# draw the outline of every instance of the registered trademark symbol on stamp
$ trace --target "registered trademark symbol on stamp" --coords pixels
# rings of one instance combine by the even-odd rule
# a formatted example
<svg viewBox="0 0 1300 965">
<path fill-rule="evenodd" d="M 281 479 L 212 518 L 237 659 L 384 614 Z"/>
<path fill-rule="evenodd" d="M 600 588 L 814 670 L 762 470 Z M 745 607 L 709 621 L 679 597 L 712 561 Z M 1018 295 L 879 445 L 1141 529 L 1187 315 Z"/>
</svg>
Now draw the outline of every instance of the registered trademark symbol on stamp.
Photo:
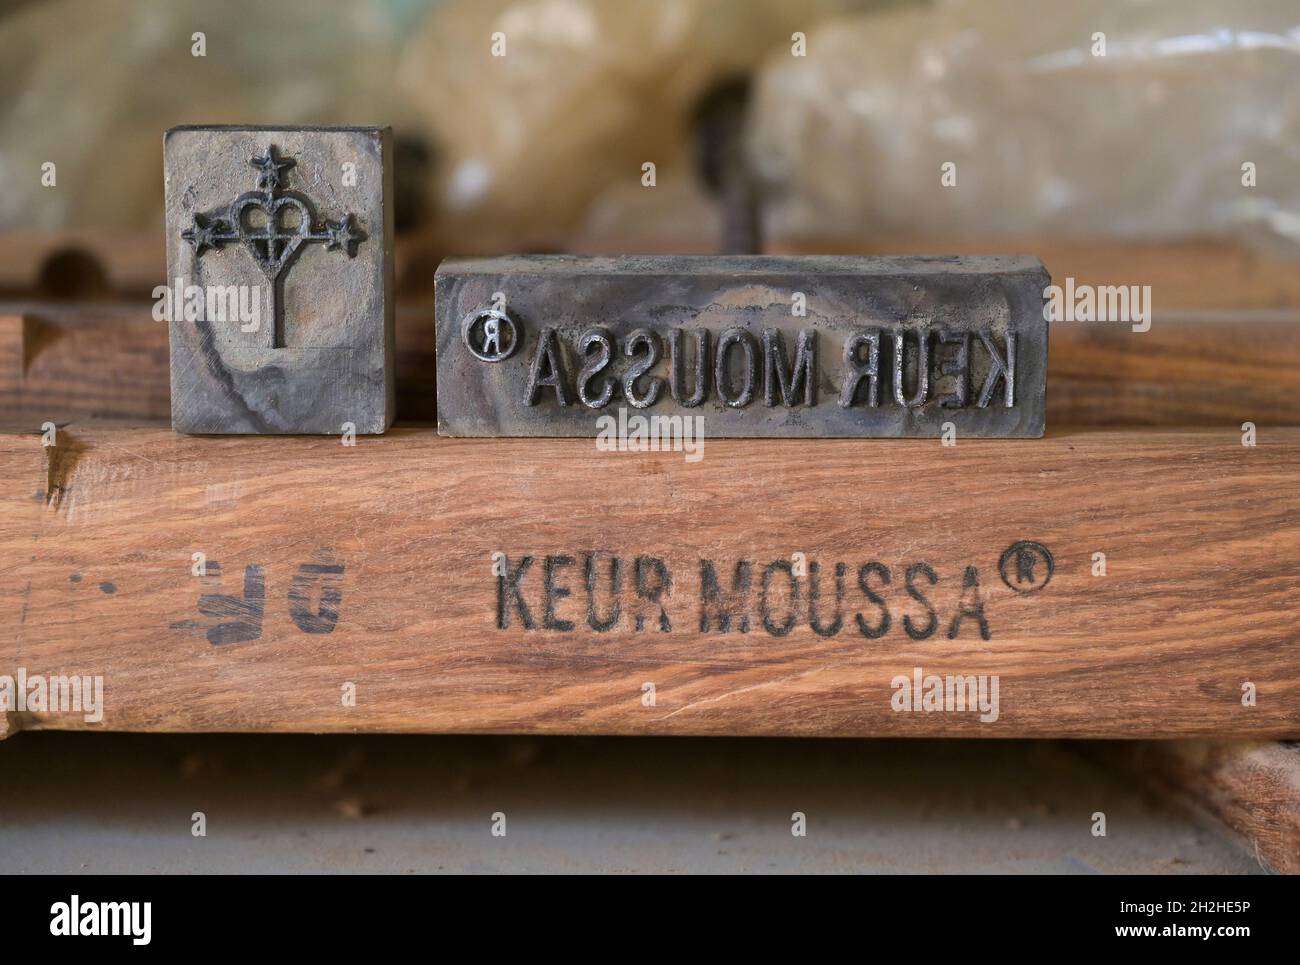
<svg viewBox="0 0 1300 965">
<path fill-rule="evenodd" d="M 1004 584 L 1019 594 L 1030 594 L 1043 589 L 1050 581 L 1054 572 L 1054 559 L 1050 551 L 1040 542 L 1024 540 L 1014 543 L 1003 553 L 999 562 L 999 571 Z"/>
<path fill-rule="evenodd" d="M 470 314 L 463 320 L 461 331 L 464 344 L 476 358 L 486 362 L 500 362 L 510 357 L 518 347 L 519 339 L 517 326 L 504 311 L 493 309 L 481 309 Z"/>
</svg>

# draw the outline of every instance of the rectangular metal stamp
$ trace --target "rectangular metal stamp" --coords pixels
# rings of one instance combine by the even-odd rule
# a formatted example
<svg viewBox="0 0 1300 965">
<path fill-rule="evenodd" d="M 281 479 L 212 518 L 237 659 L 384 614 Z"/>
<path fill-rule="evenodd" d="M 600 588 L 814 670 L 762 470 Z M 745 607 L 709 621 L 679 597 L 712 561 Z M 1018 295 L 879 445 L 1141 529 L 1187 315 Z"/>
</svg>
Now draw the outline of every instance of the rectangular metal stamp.
<svg viewBox="0 0 1300 965">
<path fill-rule="evenodd" d="M 444 261 L 436 273 L 437 407 L 439 433 L 455 436 L 597 436 L 601 417 L 625 409 L 648 416 L 704 415 L 704 432 L 714 437 L 941 437 L 947 425 L 960 437 L 1039 437 L 1044 433 L 1048 332 L 1042 297 L 1050 278 L 1039 259 L 1028 257 L 626 257 L 520 256 Z"/>
<path fill-rule="evenodd" d="M 168 130 L 165 140 L 165 192 L 168 284 L 155 290 L 155 315 L 169 320 L 172 424 L 183 433 L 362 434 L 385 432 L 394 415 L 392 136 L 387 128 L 292 128 L 189 126 Z"/>
</svg>

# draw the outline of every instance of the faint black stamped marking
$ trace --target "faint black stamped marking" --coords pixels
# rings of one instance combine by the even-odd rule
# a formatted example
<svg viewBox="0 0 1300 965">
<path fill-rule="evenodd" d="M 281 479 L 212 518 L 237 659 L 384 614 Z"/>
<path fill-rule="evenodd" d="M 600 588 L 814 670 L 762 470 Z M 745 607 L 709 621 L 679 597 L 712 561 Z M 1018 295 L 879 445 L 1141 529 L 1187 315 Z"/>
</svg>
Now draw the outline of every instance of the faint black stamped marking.
<svg viewBox="0 0 1300 965">
<path fill-rule="evenodd" d="M 265 567 L 250 564 L 244 568 L 242 593 L 229 593 L 223 588 L 222 563 L 208 560 L 205 576 L 200 577 L 199 620 L 184 620 L 171 623 L 171 628 L 204 636 L 214 646 L 255 641 L 262 638 L 266 596 Z M 290 617 L 301 632 L 314 635 L 330 633 L 337 627 L 342 602 L 345 567 L 330 549 L 320 549 L 312 562 L 300 564 L 289 586 L 287 598 Z"/>
<path fill-rule="evenodd" d="M 204 634 L 211 645 L 218 646 L 253 641 L 261 638 L 265 603 L 265 575 L 263 567 L 254 565 L 245 566 L 242 593 L 237 595 L 223 592 L 222 564 L 216 561 L 208 561 L 205 574 L 200 580 L 201 591 L 198 601 L 198 610 L 203 620 L 185 620 L 171 624 L 171 628 Z"/>
<path fill-rule="evenodd" d="M 697 585 L 685 588 L 698 608 L 698 633 L 715 634 L 763 632 L 772 637 L 787 637 L 804 624 L 817 636 L 830 639 L 844 632 L 877 641 L 895 628 L 916 642 L 944 633 L 949 641 L 976 635 L 983 641 L 993 640 L 994 633 L 977 566 L 964 566 L 958 587 L 931 564 L 919 560 L 896 572 L 883 563 L 810 560 L 804 573 L 789 559 L 727 561 L 699 558 Z M 497 629 L 507 630 L 610 633 L 621 626 L 639 633 L 655 628 L 666 634 L 674 629 L 668 610 L 674 578 L 665 559 L 644 554 L 632 561 L 607 550 L 533 556 L 494 554 Z M 1041 561 L 1048 556 L 1035 558 L 1028 578 L 1040 585 L 1051 575 Z M 585 626 L 579 601 L 568 598 L 585 595 Z M 574 571 L 581 564 L 584 572 L 580 587 Z"/>
<path fill-rule="evenodd" d="M 1042 544 L 1035 541 L 1023 540 L 1013 544 L 1003 553 L 999 563 L 999 572 L 1004 583 L 1015 592 L 1026 595 L 1042 590 L 1053 577 L 1055 564 L 1051 552 Z"/>
<path fill-rule="evenodd" d="M 310 634 L 326 634 L 332 632 L 337 624 L 342 598 L 342 585 L 345 566 L 335 559 L 331 550 L 322 550 L 315 562 L 301 564 L 292 581 L 288 594 L 290 613 L 295 624 L 302 632 Z"/>
</svg>

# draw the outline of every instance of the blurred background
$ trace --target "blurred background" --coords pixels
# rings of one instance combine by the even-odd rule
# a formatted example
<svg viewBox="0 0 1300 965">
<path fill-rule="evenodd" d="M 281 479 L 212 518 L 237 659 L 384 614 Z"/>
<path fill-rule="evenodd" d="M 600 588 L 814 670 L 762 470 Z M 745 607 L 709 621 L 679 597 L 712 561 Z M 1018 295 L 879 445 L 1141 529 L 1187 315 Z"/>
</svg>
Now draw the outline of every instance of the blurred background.
<svg viewBox="0 0 1300 965">
<path fill-rule="evenodd" d="M 1022 253 L 1041 255 L 1056 279 L 1153 286 L 1156 325 L 1146 336 L 1096 326 L 1053 330 L 1048 426 L 1300 424 L 1300 272 L 1300 3 L 1288 0 L 479 0 L 0 0 L 0 423 L 22 430 L 92 417 L 166 426 L 169 416 L 166 326 L 151 320 L 151 289 L 164 282 L 162 137 L 178 124 L 392 125 L 396 138 L 399 420 L 434 417 L 432 278 L 443 255 L 512 252 L 703 252 Z M 1225 871 L 1298 870 L 1300 756 L 1294 746 L 1084 745 L 1065 743 L 325 737 L 21 733 L 1 746 L 0 804 L 0 871 L 225 870 Z M 828 833 L 814 848 L 790 849 L 789 813 L 802 805 Z M 489 813 L 510 810 L 525 845 L 505 851 L 486 834 Z M 189 815 L 202 801 L 216 830 L 208 844 L 189 835 Z M 1111 845 L 1087 833 L 1092 809 L 1115 814 Z M 1262 808 L 1255 775 L 1268 771 L 1273 789 Z"/>
<path fill-rule="evenodd" d="M 45 0 L 9 3 L 0 22 L 0 230 L 96 229 L 121 234 L 161 231 L 161 132 L 175 124 L 392 124 L 399 140 L 398 207 L 402 232 L 426 234 L 441 250 L 713 250 L 721 235 L 728 195 L 753 193 L 764 243 L 775 248 L 884 235 L 1151 240 L 1215 237 L 1291 246 L 1300 241 L 1300 14 L 1293 0 L 1104 0 L 1045 7 L 1031 0 L 353 0 Z M 57 164 L 58 191 L 44 189 L 38 173 L 46 160 Z M 956 191 L 940 185 L 945 163 L 955 164 Z M 1245 163 L 1254 164 L 1256 185 L 1243 191 Z M 646 162 L 655 164 L 654 191 L 642 183 Z"/>
<path fill-rule="evenodd" d="M 1055 327 L 1048 425 L 1185 425 L 1217 420 L 1296 422 L 1291 374 L 1276 363 L 1218 371 L 1219 399 L 1206 398 L 1204 367 L 1224 343 L 1205 323 L 1241 322 L 1237 344 L 1298 353 L 1300 205 L 1300 9 L 1293 0 L 1098 0 L 1045 7 L 1031 0 L 233 0 L 13 0 L 0 4 L 0 307 L 0 363 L 11 354 L 22 378 L 0 381 L 0 424 L 83 417 L 165 422 L 169 416 L 165 333 L 146 313 L 152 289 L 163 282 L 162 132 L 179 124 L 391 125 L 395 131 L 398 420 L 424 423 L 434 419 L 432 277 L 443 256 L 521 252 L 676 253 L 1034 254 L 1062 284 L 1151 286 L 1155 329 L 1138 341 L 1116 326 Z"/>
</svg>

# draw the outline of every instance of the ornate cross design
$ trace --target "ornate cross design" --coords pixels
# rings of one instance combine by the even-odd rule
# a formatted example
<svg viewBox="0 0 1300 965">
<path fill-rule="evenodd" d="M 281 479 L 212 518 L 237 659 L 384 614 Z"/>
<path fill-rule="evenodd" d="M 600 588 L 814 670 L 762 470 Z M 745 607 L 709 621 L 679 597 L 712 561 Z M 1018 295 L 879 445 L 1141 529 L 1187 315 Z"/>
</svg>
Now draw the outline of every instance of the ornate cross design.
<svg viewBox="0 0 1300 965">
<path fill-rule="evenodd" d="M 218 249 L 229 243 L 242 242 L 270 283 L 273 326 L 272 347 L 285 347 L 281 303 L 283 277 L 305 243 L 324 242 L 327 250 L 341 250 L 350 258 L 355 256 L 357 246 L 368 237 L 354 225 L 354 216 L 348 212 L 341 220 L 318 223 L 314 203 L 304 194 L 283 188 L 285 173 L 296 164 L 294 158 L 277 156 L 276 146 L 270 145 L 263 154 L 251 158 L 249 163 L 258 170 L 257 190 L 246 192 L 230 203 L 224 217 L 195 213 L 193 227 L 184 230 L 181 237 L 193 246 L 196 259 L 207 249 Z"/>
</svg>

